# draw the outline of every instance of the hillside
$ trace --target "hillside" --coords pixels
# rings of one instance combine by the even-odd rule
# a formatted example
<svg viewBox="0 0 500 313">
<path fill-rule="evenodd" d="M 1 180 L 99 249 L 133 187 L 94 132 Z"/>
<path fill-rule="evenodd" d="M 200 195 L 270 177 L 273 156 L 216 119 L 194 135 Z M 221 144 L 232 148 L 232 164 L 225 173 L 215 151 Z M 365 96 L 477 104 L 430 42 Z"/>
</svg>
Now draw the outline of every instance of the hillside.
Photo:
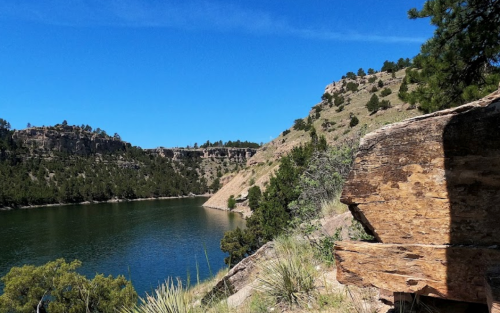
<svg viewBox="0 0 500 313">
<path fill-rule="evenodd" d="M 203 149 L 164 149 L 141 149 L 121 140 L 119 135 L 110 136 L 100 129 L 94 130 L 89 126 L 71 126 L 66 123 L 45 127 L 32 127 L 22 130 L 10 130 L 5 122 L 0 129 L 0 208 L 61 203 L 72 203 L 143 198 L 172 197 L 202 194 L 218 189 L 218 178 L 224 174 L 235 171 L 255 153 L 256 149 L 244 148 L 212 147 Z"/>
<path fill-rule="evenodd" d="M 203 206 L 227 210 L 227 199 L 232 195 L 240 199 L 235 210 L 245 213 L 249 213 L 248 202 L 244 200 L 248 190 L 254 184 L 264 189 L 268 182 L 271 174 L 277 169 L 279 159 L 297 146 L 304 144 L 310 140 L 310 129 L 314 128 L 318 136 L 324 135 L 329 145 L 335 145 L 358 134 L 372 131 L 382 126 L 422 114 L 417 109 L 402 101 L 397 96 L 400 86 L 405 75 L 405 69 L 396 72 L 394 78 L 392 73 L 380 72 L 362 77 L 356 76 L 355 79 L 345 78 L 327 85 L 324 92 L 332 95 L 336 93 L 344 98 L 344 102 L 340 104 L 332 100 L 330 104 L 326 98 L 312 107 L 308 115 L 302 119 L 305 129 L 298 129 L 294 126 L 301 123 L 300 119 L 295 121 L 295 125 L 286 130 L 276 138 L 259 149 L 256 154 L 246 162 L 247 166 L 236 174 L 224 175 L 221 180 L 226 182 L 222 188 L 206 202 Z M 381 99 L 390 101 L 391 107 L 385 110 L 379 110 L 375 113 L 370 113 L 365 106 L 374 93 Z M 357 91 L 351 91 L 346 88 L 349 83 L 358 84 Z M 387 96 L 381 97 L 381 91 L 385 88 L 389 88 L 393 92 Z M 358 124 L 351 127 L 350 123 L 353 115 L 359 120 Z M 379 87 L 379 81 L 382 81 L 383 87 Z M 377 88 L 377 92 L 372 92 L 373 87 Z"/>
</svg>

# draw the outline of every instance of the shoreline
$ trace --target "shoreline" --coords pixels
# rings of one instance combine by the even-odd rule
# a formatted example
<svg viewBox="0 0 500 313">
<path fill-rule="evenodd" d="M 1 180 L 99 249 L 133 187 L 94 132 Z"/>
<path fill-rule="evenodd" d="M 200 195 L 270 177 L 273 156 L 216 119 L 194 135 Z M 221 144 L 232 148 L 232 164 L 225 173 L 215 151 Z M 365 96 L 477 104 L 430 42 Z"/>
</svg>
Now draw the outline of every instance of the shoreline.
<svg viewBox="0 0 500 313">
<path fill-rule="evenodd" d="M 46 207 L 53 207 L 71 205 L 84 205 L 89 204 L 112 203 L 130 202 L 139 201 L 163 200 L 174 199 L 192 198 L 199 197 L 205 197 L 209 198 L 214 194 L 203 194 L 199 195 L 174 196 L 164 197 L 153 197 L 147 198 L 125 199 L 112 199 L 104 201 L 87 201 L 76 203 L 56 203 L 35 205 L 31 205 L 15 207 L 0 207 L 0 211 L 7 211 L 21 209 L 30 209 Z"/>
</svg>

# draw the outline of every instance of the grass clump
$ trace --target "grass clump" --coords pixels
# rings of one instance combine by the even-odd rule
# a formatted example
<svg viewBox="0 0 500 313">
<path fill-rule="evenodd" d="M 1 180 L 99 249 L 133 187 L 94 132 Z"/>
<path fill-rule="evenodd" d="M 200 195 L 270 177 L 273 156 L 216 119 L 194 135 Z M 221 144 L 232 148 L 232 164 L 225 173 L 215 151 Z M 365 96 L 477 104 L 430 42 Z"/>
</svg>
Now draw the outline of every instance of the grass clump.
<svg viewBox="0 0 500 313">
<path fill-rule="evenodd" d="M 172 279 L 169 279 L 155 290 L 154 295 L 146 295 L 146 298 L 140 298 L 140 304 L 136 305 L 130 309 L 128 308 L 123 308 L 120 313 L 188 313 L 192 312 L 190 305 L 191 300 L 188 294 L 183 287 L 182 283 L 179 278 L 176 285 Z"/>
<path fill-rule="evenodd" d="M 274 299 L 276 303 L 290 306 L 297 305 L 304 308 L 312 297 L 312 293 L 315 289 L 315 279 L 318 272 L 314 269 L 315 264 L 311 247 L 308 242 L 291 237 L 280 236 L 276 240 L 276 245 L 277 257 L 264 266 L 263 274 L 259 279 L 260 285 L 258 289 L 268 296 Z"/>
</svg>

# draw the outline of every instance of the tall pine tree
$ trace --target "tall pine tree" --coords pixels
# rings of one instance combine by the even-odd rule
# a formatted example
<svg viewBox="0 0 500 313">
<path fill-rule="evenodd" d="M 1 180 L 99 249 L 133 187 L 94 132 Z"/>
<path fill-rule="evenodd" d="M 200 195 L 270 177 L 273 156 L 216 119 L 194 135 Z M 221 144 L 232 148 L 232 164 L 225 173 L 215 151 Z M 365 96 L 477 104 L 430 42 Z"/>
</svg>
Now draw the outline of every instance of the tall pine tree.
<svg viewBox="0 0 500 313">
<path fill-rule="evenodd" d="M 435 35 L 423 45 L 420 53 L 414 60 L 414 67 L 408 71 L 412 81 L 418 82 L 418 88 L 409 94 L 409 101 L 413 103 L 418 102 L 423 111 L 430 112 L 462 104 L 479 98 L 495 90 L 500 80 L 500 0 L 427 0 L 420 11 L 414 8 L 408 12 L 409 18 L 413 19 L 431 17 L 431 24 L 436 26 Z"/>
</svg>

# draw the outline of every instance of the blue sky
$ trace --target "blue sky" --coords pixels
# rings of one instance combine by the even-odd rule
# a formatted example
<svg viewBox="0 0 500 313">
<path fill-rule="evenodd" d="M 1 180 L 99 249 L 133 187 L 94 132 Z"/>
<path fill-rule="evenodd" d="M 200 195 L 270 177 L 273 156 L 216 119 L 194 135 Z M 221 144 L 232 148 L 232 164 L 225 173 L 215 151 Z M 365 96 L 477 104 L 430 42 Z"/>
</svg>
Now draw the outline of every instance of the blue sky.
<svg viewBox="0 0 500 313">
<path fill-rule="evenodd" d="M 296 118 L 305 117 L 312 106 L 319 102 L 325 86 L 349 71 L 370 67 L 379 70 L 385 60 L 395 61 L 401 57 L 412 57 L 418 53 L 421 45 L 434 32 L 428 20 L 408 20 L 405 12 L 412 7 L 422 8 L 424 1 L 385 0 L 381 1 L 359 0 L 352 1 L 314 0 L 254 0 L 250 1 L 184 0 L 0 0 L 0 117 L 9 121 L 14 129 L 24 129 L 28 123 L 38 126 L 58 124 L 65 120 L 72 125 L 88 124 L 105 130 L 110 134 L 118 133 L 126 141 L 144 148 L 184 146 L 219 140 L 246 140 L 266 143 L 291 126 Z"/>
</svg>

